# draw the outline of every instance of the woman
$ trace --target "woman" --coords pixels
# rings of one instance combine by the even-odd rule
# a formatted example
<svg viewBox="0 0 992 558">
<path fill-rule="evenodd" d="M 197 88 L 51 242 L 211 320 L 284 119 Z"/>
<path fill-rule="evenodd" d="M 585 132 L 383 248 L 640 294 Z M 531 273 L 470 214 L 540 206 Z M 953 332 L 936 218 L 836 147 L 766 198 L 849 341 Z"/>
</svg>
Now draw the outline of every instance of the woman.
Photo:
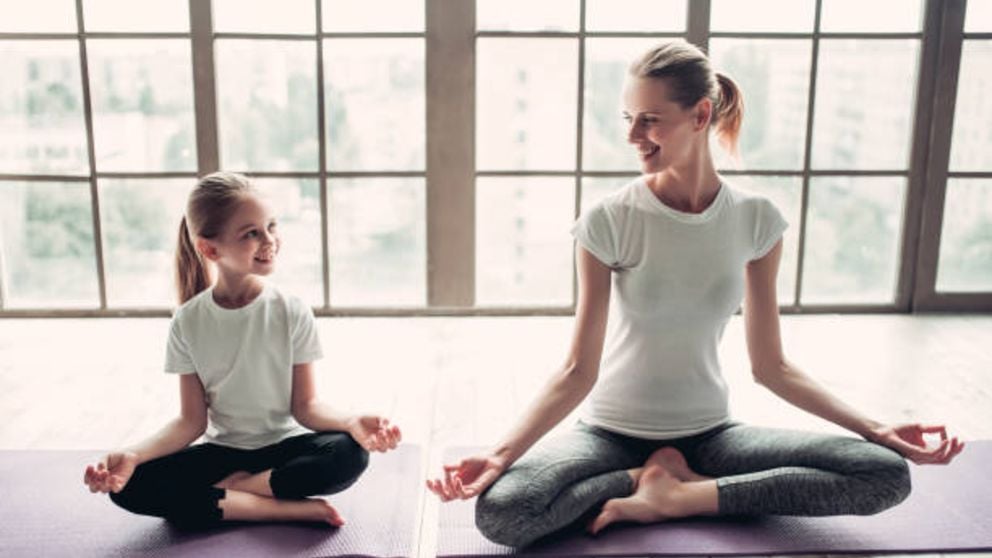
<svg viewBox="0 0 992 558">
<path fill-rule="evenodd" d="M 711 127 L 724 147 L 735 152 L 744 105 L 733 80 L 712 70 L 706 56 L 691 44 L 670 42 L 652 49 L 632 64 L 623 94 L 629 141 L 639 152 L 643 175 L 586 212 L 575 224 L 579 294 L 572 346 L 567 359 L 511 433 L 491 451 L 444 467 L 445 478 L 428 480 L 426 485 L 444 501 L 479 496 L 475 516 L 480 531 L 494 542 L 519 547 L 582 520 L 594 534 L 615 521 L 651 522 L 696 515 L 755 514 L 808 515 L 873 514 L 901 502 L 911 490 L 905 457 L 919 463 L 948 463 L 964 446 L 941 426 L 887 425 L 868 418 L 830 394 L 782 355 L 775 284 L 786 223 L 769 201 L 733 189 L 716 173 L 708 144 Z M 726 323 L 743 300 L 747 343 L 754 379 L 791 404 L 848 429 L 864 439 L 747 426 L 730 420 L 716 349 Z M 593 398 L 584 419 L 566 434 L 531 447 L 591 393 Z M 598 382 L 611 290 L 616 290 L 615 323 L 603 363 L 604 379 Z M 923 434 L 940 434 L 941 444 L 928 449 Z"/>
</svg>

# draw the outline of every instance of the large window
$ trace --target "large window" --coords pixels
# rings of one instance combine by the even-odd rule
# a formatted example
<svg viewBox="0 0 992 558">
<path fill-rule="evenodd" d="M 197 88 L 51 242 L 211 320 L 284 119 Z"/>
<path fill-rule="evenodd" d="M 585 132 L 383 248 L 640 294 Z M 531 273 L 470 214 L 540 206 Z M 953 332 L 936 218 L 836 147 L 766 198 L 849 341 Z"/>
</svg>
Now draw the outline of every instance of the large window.
<svg viewBox="0 0 992 558">
<path fill-rule="evenodd" d="M 138 3 L 125 0 L 0 0 L 0 270 L 0 315 L 166 315 L 173 304 L 172 254 L 184 201 L 197 176 L 220 168 L 250 174 L 275 204 L 285 242 L 275 281 L 323 314 L 569 313 L 575 304 L 571 224 L 580 213 L 637 175 L 638 165 L 620 116 L 619 95 L 628 63 L 660 40 L 686 40 L 705 48 L 717 69 L 736 79 L 745 96 L 740 158 L 730 158 L 714 143 L 718 166 L 731 183 L 769 197 L 790 221 L 778 286 L 783 311 L 837 311 L 992 308 L 992 106 L 986 69 L 992 64 L 992 8 L 979 0 L 748 0 L 394 0 L 375 2 L 352 0 L 156 0 Z"/>
</svg>

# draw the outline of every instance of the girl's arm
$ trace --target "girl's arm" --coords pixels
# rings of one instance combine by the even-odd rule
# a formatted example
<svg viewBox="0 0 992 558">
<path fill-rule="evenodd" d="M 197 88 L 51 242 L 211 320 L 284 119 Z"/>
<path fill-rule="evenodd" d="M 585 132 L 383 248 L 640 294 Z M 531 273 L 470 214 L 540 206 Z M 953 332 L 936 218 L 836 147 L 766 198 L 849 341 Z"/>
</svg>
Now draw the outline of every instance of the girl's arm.
<svg viewBox="0 0 992 558">
<path fill-rule="evenodd" d="M 181 409 L 179 416 L 168 423 L 156 434 L 137 444 L 108 454 L 96 465 L 88 465 L 83 479 L 92 492 L 120 492 L 129 480 L 135 469 L 140 464 L 178 451 L 186 447 L 197 439 L 205 432 L 207 424 L 207 408 L 204 389 L 196 373 L 179 375 Z"/>
<path fill-rule="evenodd" d="M 948 440 L 944 426 L 925 427 L 920 425 L 889 426 L 867 417 L 834 396 L 792 363 L 786 360 L 782 349 L 776 287 L 776 280 L 783 244 L 779 241 L 767 255 L 748 264 L 746 274 L 746 286 L 744 304 L 745 331 L 754 379 L 791 404 L 860 435 L 866 439 L 890 447 L 918 463 L 947 463 L 964 445 L 955 438 Z M 943 441 L 937 448 L 927 449 L 922 433 L 942 433 Z"/>
<path fill-rule="evenodd" d="M 456 464 L 444 466 L 445 479 L 428 480 L 426 486 L 445 501 L 457 498 L 469 498 L 479 494 L 535 443 L 577 407 L 589 393 L 597 380 L 607 321 L 611 283 L 611 270 L 580 245 L 577 249 L 576 262 L 578 273 L 578 301 L 572 343 L 565 363 L 551 378 L 516 425 L 501 442 L 485 454 L 467 458 Z"/>
<path fill-rule="evenodd" d="M 396 426 L 391 426 L 387 419 L 374 415 L 352 415 L 338 412 L 318 399 L 312 362 L 293 365 L 292 406 L 292 415 L 303 426 L 317 432 L 328 431 L 340 431 L 349 433 L 362 447 L 369 451 L 385 451 L 396 448 L 402 437 L 400 429 Z"/>
<path fill-rule="evenodd" d="M 153 436 L 125 450 L 137 454 L 141 463 L 174 453 L 186 447 L 203 435 L 207 426 L 207 407 L 204 387 L 196 373 L 180 374 L 180 399 L 181 405 L 180 414 Z"/>
</svg>

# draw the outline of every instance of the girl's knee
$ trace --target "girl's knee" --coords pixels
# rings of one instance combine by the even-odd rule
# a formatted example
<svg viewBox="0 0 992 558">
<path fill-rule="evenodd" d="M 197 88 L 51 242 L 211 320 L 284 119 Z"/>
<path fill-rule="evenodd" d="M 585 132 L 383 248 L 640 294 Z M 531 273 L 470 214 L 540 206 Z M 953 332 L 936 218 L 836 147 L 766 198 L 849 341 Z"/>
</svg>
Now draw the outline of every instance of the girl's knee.
<svg viewBox="0 0 992 558">
<path fill-rule="evenodd" d="M 140 513 L 137 499 L 133 495 L 133 491 L 129 491 L 127 485 L 121 492 L 110 492 L 109 495 L 110 500 L 119 507 L 127 511 L 134 513 Z"/>
<path fill-rule="evenodd" d="M 367 469 L 369 462 L 369 452 L 363 448 L 352 438 L 349 436 L 336 447 L 332 457 L 335 466 L 342 472 L 339 476 L 349 478 L 356 480 Z"/>
<path fill-rule="evenodd" d="M 352 486 L 367 469 L 369 462 L 369 453 L 349 436 L 336 441 L 323 452 L 313 456 L 301 464 L 273 473 L 272 487 L 277 497 L 294 499 L 315 495 L 325 495 L 340 492 Z"/>
</svg>

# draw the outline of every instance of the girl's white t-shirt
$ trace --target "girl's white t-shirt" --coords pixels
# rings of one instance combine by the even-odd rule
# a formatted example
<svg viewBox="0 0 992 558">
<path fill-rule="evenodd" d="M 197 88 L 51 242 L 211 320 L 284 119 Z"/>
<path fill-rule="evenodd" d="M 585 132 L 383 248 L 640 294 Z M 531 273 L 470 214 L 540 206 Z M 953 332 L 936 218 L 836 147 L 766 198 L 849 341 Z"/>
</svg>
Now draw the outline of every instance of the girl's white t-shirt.
<svg viewBox="0 0 992 558">
<path fill-rule="evenodd" d="M 726 324 L 743 300 L 745 264 L 769 253 L 788 225 L 780 213 L 767 199 L 731 188 L 723 181 L 714 201 L 701 214 L 685 213 L 667 206 L 656 197 L 641 176 L 583 213 L 571 230 L 580 245 L 614 271 L 609 327 L 600 376 L 582 420 L 590 424 L 631 436 L 650 439 L 670 439 L 699 433 L 729 420 L 727 388 L 721 373 L 717 349 Z"/>
<path fill-rule="evenodd" d="M 204 386 L 207 399 L 209 424 L 205 437 L 208 442 L 241 449 L 255 449 L 278 442 L 290 436 L 310 432 L 293 419 L 291 408 L 293 365 L 311 362 L 323 357 L 312 310 L 295 297 L 284 294 L 267 284 L 260 295 L 242 308 L 224 309 L 213 300 L 213 287 L 200 293 L 177 309 L 172 319 L 166 353 L 165 372 L 179 374 L 196 373 Z"/>
</svg>

